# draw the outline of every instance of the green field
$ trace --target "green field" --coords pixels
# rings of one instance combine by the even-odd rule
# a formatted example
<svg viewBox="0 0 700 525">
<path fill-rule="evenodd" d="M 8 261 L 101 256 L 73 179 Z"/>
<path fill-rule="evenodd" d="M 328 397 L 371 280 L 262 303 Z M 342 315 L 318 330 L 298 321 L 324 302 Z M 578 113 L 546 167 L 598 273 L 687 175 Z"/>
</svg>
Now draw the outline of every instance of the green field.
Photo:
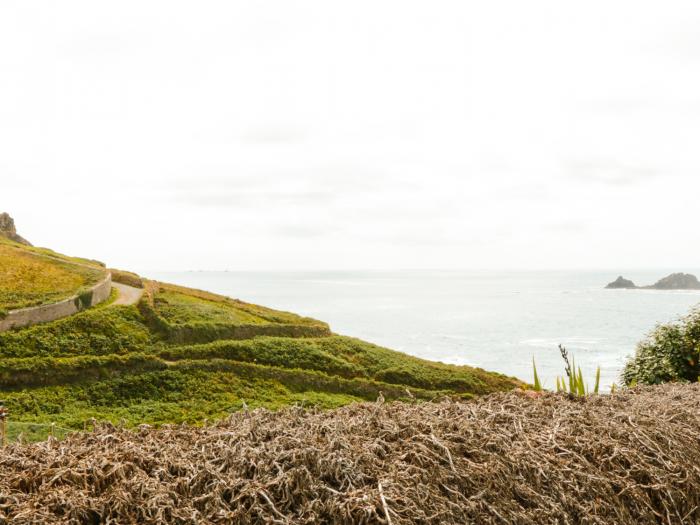
<svg viewBox="0 0 700 525">
<path fill-rule="evenodd" d="M 130 425 L 186 422 L 196 424 L 223 417 L 242 408 L 268 407 L 273 409 L 293 404 L 328 408 L 362 400 L 375 400 L 381 394 L 387 399 L 431 400 L 445 395 L 465 398 L 521 386 L 517 380 L 471 367 L 449 365 L 422 360 L 356 339 L 333 334 L 326 323 L 198 290 L 143 279 L 145 293 L 139 304 L 132 306 L 100 306 L 52 323 L 0 333 L 0 397 L 11 411 L 9 431 L 12 438 L 21 435 L 30 440 L 45 437 L 52 429 L 56 435 L 84 427 L 92 418 Z M 4 245 L 13 251 L 7 262 L 26 268 L 25 258 L 38 256 L 32 250 Z M 98 276 L 101 267 L 91 263 L 88 269 Z M 59 292 L 46 283 L 47 291 Z M 127 278 L 140 282 L 132 273 Z M 68 293 L 62 283 L 61 293 Z"/>
</svg>

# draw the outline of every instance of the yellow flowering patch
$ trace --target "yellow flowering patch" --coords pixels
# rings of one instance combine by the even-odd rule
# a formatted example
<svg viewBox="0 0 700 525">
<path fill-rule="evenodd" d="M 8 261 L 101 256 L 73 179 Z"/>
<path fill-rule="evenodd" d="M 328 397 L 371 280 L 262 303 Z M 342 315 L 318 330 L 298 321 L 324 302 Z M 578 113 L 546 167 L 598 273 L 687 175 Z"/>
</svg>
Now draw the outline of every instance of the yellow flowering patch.
<svg viewBox="0 0 700 525">
<path fill-rule="evenodd" d="M 70 263 L 7 244 L 0 244 L 0 309 L 5 311 L 55 302 L 69 297 L 77 293 L 80 289 L 97 283 L 104 274 L 104 270 Z"/>
</svg>

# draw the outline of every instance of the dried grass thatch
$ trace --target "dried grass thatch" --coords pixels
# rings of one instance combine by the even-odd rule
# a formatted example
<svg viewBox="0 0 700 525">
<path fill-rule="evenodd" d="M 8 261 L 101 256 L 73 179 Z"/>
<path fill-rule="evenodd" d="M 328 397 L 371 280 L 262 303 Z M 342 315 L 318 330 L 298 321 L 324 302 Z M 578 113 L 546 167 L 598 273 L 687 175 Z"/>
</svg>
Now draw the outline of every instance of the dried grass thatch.
<svg viewBox="0 0 700 525">
<path fill-rule="evenodd" d="M 276 413 L 260 410 L 238 413 L 226 421 L 206 428 L 171 427 L 133 431 L 102 425 L 92 433 L 75 434 L 65 440 L 5 448 L 0 459 L 0 522 L 17 524 L 66 522 L 85 523 L 440 523 L 594 524 L 696 523 L 700 521 L 700 390 L 699 384 L 641 388 L 608 396 L 572 399 L 560 394 L 545 394 L 535 399 L 522 393 L 496 394 L 471 403 L 357 404 L 333 411 L 313 412 L 295 408 Z"/>
</svg>

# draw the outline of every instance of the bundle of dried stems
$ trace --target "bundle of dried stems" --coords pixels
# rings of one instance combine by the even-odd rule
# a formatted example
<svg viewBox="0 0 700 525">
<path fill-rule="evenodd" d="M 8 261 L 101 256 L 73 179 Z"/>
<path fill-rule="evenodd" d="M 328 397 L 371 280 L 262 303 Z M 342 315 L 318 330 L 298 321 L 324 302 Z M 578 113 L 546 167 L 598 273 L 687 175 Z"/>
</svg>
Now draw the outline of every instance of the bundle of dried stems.
<svg viewBox="0 0 700 525">
<path fill-rule="evenodd" d="M 473 402 L 379 403 L 356 404 L 332 411 L 312 411 L 295 408 L 275 413 L 263 410 L 236 413 L 224 422 L 202 428 L 178 426 L 129 430 L 101 424 L 93 431 L 33 445 L 13 445 L 4 449 L 0 461 L 0 523 L 392 523 L 461 523 L 584 524 L 700 523 L 700 384 L 640 388 L 607 396 L 571 398 L 563 394 L 524 395 L 516 392 L 493 395 Z"/>
</svg>

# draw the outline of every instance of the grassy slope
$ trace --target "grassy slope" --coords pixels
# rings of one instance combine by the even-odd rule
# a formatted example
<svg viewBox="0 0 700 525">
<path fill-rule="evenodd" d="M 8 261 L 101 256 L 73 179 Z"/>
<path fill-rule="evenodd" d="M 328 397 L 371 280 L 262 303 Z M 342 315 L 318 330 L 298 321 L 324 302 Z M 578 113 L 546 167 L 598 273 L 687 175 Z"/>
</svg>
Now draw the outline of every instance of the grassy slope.
<svg viewBox="0 0 700 525">
<path fill-rule="evenodd" d="M 0 309 L 5 311 L 56 302 L 76 294 L 81 289 L 95 284 L 104 276 L 105 270 L 93 262 L 61 256 L 45 249 L 29 247 L 11 241 L 0 235 Z"/>
<path fill-rule="evenodd" d="M 208 323 L 255 324 L 259 325 L 273 323 L 313 326 L 326 325 L 314 319 L 302 317 L 296 314 L 271 309 L 212 293 L 183 287 L 167 283 L 151 282 L 155 308 L 162 317 L 174 325 L 185 325 L 191 323 L 204 322 Z"/>
<path fill-rule="evenodd" d="M 29 423 L 56 423 L 63 428 L 81 428 L 89 418 L 125 421 L 129 424 L 180 422 L 199 423 L 206 419 L 220 418 L 244 406 L 277 408 L 297 402 L 331 408 L 359 400 L 375 400 L 381 391 L 388 400 L 409 397 L 428 399 L 447 394 L 464 397 L 512 388 L 520 384 L 513 379 L 474 368 L 433 363 L 355 339 L 332 334 L 325 323 L 286 312 L 281 312 L 206 292 L 146 280 L 146 294 L 139 305 L 98 307 L 55 322 L 0 334 L 0 397 L 11 408 L 10 433 L 24 432 L 35 438 L 46 435 L 48 427 L 22 427 Z"/>
</svg>

